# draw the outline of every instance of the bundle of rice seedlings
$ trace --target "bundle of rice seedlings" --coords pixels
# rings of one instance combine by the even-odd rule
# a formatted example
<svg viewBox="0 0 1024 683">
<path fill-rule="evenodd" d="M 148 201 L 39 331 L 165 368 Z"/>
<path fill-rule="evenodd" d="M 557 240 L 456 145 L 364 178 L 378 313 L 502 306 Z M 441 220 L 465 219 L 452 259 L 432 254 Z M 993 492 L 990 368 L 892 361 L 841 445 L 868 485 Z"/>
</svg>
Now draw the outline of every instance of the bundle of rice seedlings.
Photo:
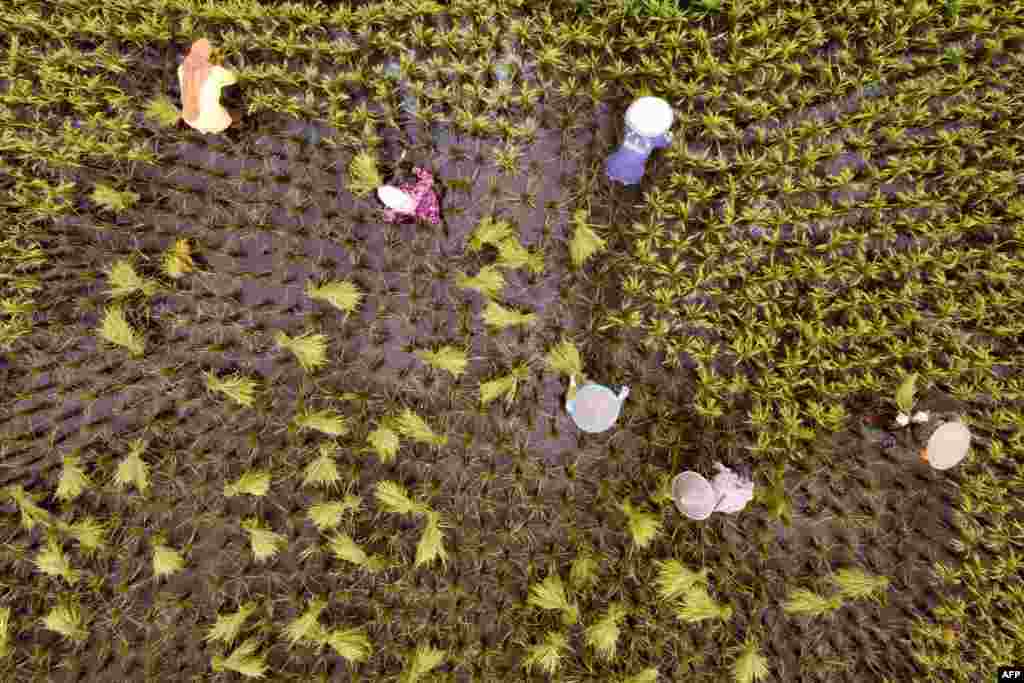
<svg viewBox="0 0 1024 683">
<path fill-rule="evenodd" d="M 506 283 L 504 276 L 500 270 L 494 265 L 487 265 L 480 268 L 477 274 L 471 277 L 460 271 L 456 275 L 456 286 L 462 289 L 469 289 L 475 291 L 489 299 L 499 296 Z"/>
<path fill-rule="evenodd" d="M 464 373 L 468 363 L 468 359 L 466 351 L 449 345 L 445 345 L 435 350 L 423 349 L 413 352 L 418 358 L 429 365 L 449 373 L 457 378 Z"/>
<path fill-rule="evenodd" d="M 61 602 L 48 613 L 42 620 L 43 626 L 47 629 L 57 633 L 73 642 L 82 643 L 88 638 L 88 632 L 85 626 L 85 619 L 81 610 L 77 605 L 71 602 Z"/>
<path fill-rule="evenodd" d="M 570 583 L 574 588 L 581 589 L 596 585 L 598 578 L 597 573 L 598 563 L 591 552 L 587 551 L 582 551 L 574 560 L 570 569 Z"/>
<path fill-rule="evenodd" d="M 215 623 L 204 636 L 203 640 L 207 642 L 219 641 L 230 647 L 231 645 L 240 635 L 245 621 L 258 609 L 257 602 L 251 601 L 241 606 L 236 612 L 219 615 Z"/>
<path fill-rule="evenodd" d="M 60 502 L 67 503 L 75 499 L 91 486 L 91 481 L 80 464 L 79 457 L 65 454 L 62 458 L 62 469 L 55 495 Z"/>
<path fill-rule="evenodd" d="M 161 267 L 164 274 L 171 279 L 178 279 L 193 271 L 195 266 L 192 256 L 192 250 L 188 239 L 183 238 L 177 240 L 167 252 L 165 253 L 161 263 Z"/>
<path fill-rule="evenodd" d="M 159 536 L 154 541 L 153 550 L 154 548 L 153 563 L 154 576 L 159 579 L 169 576 L 183 569 L 185 565 L 184 557 L 176 550 L 165 544 L 165 539 Z"/>
<path fill-rule="evenodd" d="M 837 595 L 827 599 L 808 589 L 799 588 L 791 591 L 787 599 L 782 606 L 784 611 L 789 614 L 798 614 L 808 616 L 819 616 L 837 610 L 843 606 L 843 595 Z"/>
<path fill-rule="evenodd" d="M 647 547 L 661 530 L 662 524 L 659 516 L 633 507 L 628 499 L 619 504 L 619 508 L 626 516 L 628 520 L 628 528 L 634 544 L 638 548 L 642 549 Z"/>
<path fill-rule="evenodd" d="M 390 513 L 399 514 L 425 515 L 431 510 L 426 505 L 413 501 L 404 487 L 396 482 L 385 480 L 377 482 L 375 493 L 378 502 Z"/>
<path fill-rule="evenodd" d="M 4 490 L 7 494 L 16 504 L 21 514 L 22 526 L 27 530 L 31 530 L 38 524 L 48 527 L 53 524 L 52 515 L 46 510 L 35 503 L 32 494 L 26 492 L 21 485 L 10 485 Z"/>
<path fill-rule="evenodd" d="M 97 183 L 91 195 L 91 199 L 101 207 L 109 211 L 116 212 L 125 210 L 135 205 L 140 198 L 139 194 L 129 191 L 118 191 L 105 184 Z"/>
<path fill-rule="evenodd" d="M 578 606 L 570 601 L 560 577 L 556 572 L 551 572 L 541 583 L 532 585 L 530 589 L 527 604 L 541 609 L 562 611 L 562 622 L 569 626 L 577 623 L 579 615 Z"/>
<path fill-rule="evenodd" d="M 568 639 L 564 634 L 552 631 L 547 633 L 543 641 L 528 648 L 526 657 L 523 662 L 523 667 L 529 672 L 536 668 L 550 676 L 555 674 L 561 666 L 563 654 L 568 646 Z"/>
<path fill-rule="evenodd" d="M 509 374 L 480 384 L 481 405 L 486 405 L 503 394 L 508 406 L 514 401 L 519 385 L 530 377 L 530 369 L 528 363 L 520 361 Z"/>
<path fill-rule="evenodd" d="M 483 314 L 483 319 L 486 325 L 498 329 L 504 329 L 511 326 L 520 325 L 531 325 L 536 321 L 537 317 L 535 313 L 521 313 L 512 309 L 507 308 L 494 301 L 489 301 L 487 306 Z"/>
<path fill-rule="evenodd" d="M 100 326 L 97 331 L 101 338 L 111 344 L 125 348 L 135 357 L 144 355 L 146 345 L 143 336 L 134 330 L 129 323 L 121 306 L 114 305 L 107 308 Z"/>
<path fill-rule="evenodd" d="M 402 683 L 416 683 L 434 669 L 441 665 L 447 656 L 446 652 L 428 645 L 419 645 L 409 659 L 400 679 Z"/>
<path fill-rule="evenodd" d="M 307 282 L 306 295 L 312 299 L 324 301 L 345 313 L 344 319 L 347 320 L 348 316 L 357 310 L 364 297 L 364 293 L 353 283 L 345 280 L 331 281 L 318 286 L 311 281 Z"/>
<path fill-rule="evenodd" d="M 309 601 L 305 612 L 285 626 L 282 632 L 283 636 L 289 643 L 291 648 L 300 643 L 311 646 L 322 646 L 327 638 L 327 633 L 319 621 L 320 615 L 328 605 L 327 601 L 319 598 L 315 598 Z"/>
<path fill-rule="evenodd" d="M 261 470 L 251 470 L 242 474 L 236 482 L 224 485 L 224 497 L 233 497 L 244 494 L 256 497 L 262 497 L 268 493 L 271 481 L 271 476 L 269 472 Z"/>
<path fill-rule="evenodd" d="M 677 611 L 678 618 L 689 623 L 694 623 L 708 619 L 719 619 L 725 621 L 730 619 L 733 613 L 732 607 L 718 603 L 713 599 L 705 588 L 701 586 L 694 586 L 684 597 L 683 605 Z"/>
<path fill-rule="evenodd" d="M 359 663 L 369 658 L 372 653 L 372 644 L 362 628 L 337 628 L 328 634 L 325 642 L 339 655 L 351 663 Z"/>
<path fill-rule="evenodd" d="M 570 340 L 564 339 L 549 350 L 545 360 L 550 369 L 567 377 L 581 377 L 583 373 L 583 366 L 581 356 L 576 346 Z"/>
<path fill-rule="evenodd" d="M 257 562 L 263 562 L 276 556 L 287 543 L 286 537 L 262 526 L 258 519 L 250 518 L 242 522 L 241 527 L 249 533 L 251 548 Z"/>
<path fill-rule="evenodd" d="M 264 678 L 268 667 L 265 660 L 265 655 L 261 654 L 257 655 L 256 652 L 260 646 L 259 642 L 254 638 L 245 641 L 240 645 L 226 658 L 219 655 L 213 656 L 211 664 L 214 672 L 219 673 L 225 670 L 235 672 L 250 678 Z"/>
<path fill-rule="evenodd" d="M 442 529 L 445 525 L 439 513 L 429 510 L 426 514 L 426 525 L 420 540 L 417 545 L 414 567 L 418 567 L 432 562 L 437 559 L 441 559 L 442 565 L 446 565 L 448 555 L 443 545 L 444 537 Z"/>
<path fill-rule="evenodd" d="M 852 599 L 871 598 L 886 590 L 890 584 L 890 579 L 883 576 L 877 576 L 857 568 L 844 568 L 835 573 L 832 578 L 842 597 Z"/>
<path fill-rule="evenodd" d="M 364 198 L 370 194 L 384 183 L 378 170 L 376 156 L 370 151 L 361 151 L 353 157 L 349 165 L 349 190 L 355 197 Z"/>
<path fill-rule="evenodd" d="M 393 461 L 397 453 L 400 443 L 398 433 L 390 427 L 391 421 L 387 421 L 381 423 L 377 428 L 368 435 L 367 439 L 372 451 L 376 453 L 383 463 L 387 463 Z"/>
<path fill-rule="evenodd" d="M 655 581 L 659 595 L 665 602 L 670 602 L 688 593 L 695 588 L 706 588 L 708 584 L 708 576 L 709 570 L 705 569 L 695 572 L 687 568 L 680 562 L 676 560 L 656 561 L 659 571 L 658 575 Z"/>
<path fill-rule="evenodd" d="M 575 267 L 581 267 L 589 258 L 605 249 L 607 245 L 606 241 L 598 235 L 591 225 L 587 221 L 588 216 L 586 209 L 576 210 L 573 218 L 574 230 L 569 246 L 571 260 Z"/>
<path fill-rule="evenodd" d="M 471 235 L 467 245 L 467 250 L 471 252 L 479 251 L 485 245 L 489 244 L 497 247 L 503 240 L 514 235 L 510 223 L 503 221 L 496 220 L 493 216 L 485 216 L 481 220 L 477 227 Z"/>
<path fill-rule="evenodd" d="M 585 630 L 585 638 L 588 644 L 597 652 L 598 656 L 608 661 L 614 659 L 620 634 L 618 623 L 628 614 L 622 603 L 612 603 L 605 615 L 594 624 Z"/>
<path fill-rule="evenodd" d="M 176 106 L 171 98 L 162 94 L 153 98 L 148 101 L 144 110 L 144 117 L 162 127 L 170 127 L 175 125 L 181 117 L 181 112 Z"/>
<path fill-rule="evenodd" d="M 69 559 L 63 552 L 60 541 L 55 537 L 51 536 L 48 540 L 47 544 L 39 553 L 34 562 L 37 569 L 46 575 L 62 578 L 70 585 L 75 585 L 80 577 L 80 572 L 72 567 Z"/>
<path fill-rule="evenodd" d="M 349 431 L 346 418 L 335 411 L 326 409 L 318 411 L 305 410 L 296 415 L 293 422 L 297 430 L 314 430 L 332 436 L 345 436 Z"/>
<path fill-rule="evenodd" d="M 320 532 L 335 528 L 341 523 L 344 513 L 351 511 L 357 511 L 361 504 L 361 500 L 358 496 L 347 495 L 343 501 L 327 501 L 315 504 L 309 508 L 308 517 Z"/>
<path fill-rule="evenodd" d="M 333 443 L 323 443 L 319 449 L 319 456 L 306 465 L 303 484 L 307 486 L 312 485 L 323 486 L 329 488 L 335 488 L 339 486 L 341 481 L 341 475 L 334 460 L 338 449 L 337 445 Z"/>
<path fill-rule="evenodd" d="M 252 407 L 258 385 L 256 381 L 236 373 L 222 379 L 217 377 L 213 372 L 204 372 L 203 375 L 206 387 L 209 391 L 222 393 L 238 405 L 245 407 Z"/>
<path fill-rule="evenodd" d="M 370 557 L 348 534 L 338 532 L 329 540 L 328 547 L 332 554 L 339 559 L 364 567 Z"/>
<path fill-rule="evenodd" d="M 107 526 L 90 516 L 88 516 L 68 526 L 67 530 L 72 539 L 78 544 L 80 552 L 86 556 L 91 556 L 103 549 Z"/>
<path fill-rule="evenodd" d="M 741 650 L 740 654 L 733 666 L 733 676 L 735 683 L 754 683 L 766 677 L 769 673 L 768 663 L 766 658 L 760 654 L 758 644 L 755 640 L 748 638 Z"/>
<path fill-rule="evenodd" d="M 7 607 L 0 607 L 0 660 L 11 654 L 10 641 L 10 622 L 11 610 Z"/>
<path fill-rule="evenodd" d="M 542 273 L 544 268 L 544 260 L 542 252 L 531 253 L 513 236 L 509 236 L 497 244 L 499 255 L 498 264 L 505 268 L 516 269 L 526 267 L 536 274 Z"/>
<path fill-rule="evenodd" d="M 295 356 L 303 370 L 308 371 L 314 370 L 327 363 L 326 355 L 328 338 L 324 335 L 319 333 L 306 333 L 293 338 L 281 331 L 274 334 L 274 339 L 279 348 L 290 351 Z"/>
<path fill-rule="evenodd" d="M 149 444 L 140 438 L 131 442 L 129 455 L 120 462 L 113 481 L 117 486 L 122 487 L 133 485 L 142 493 L 146 492 L 149 486 L 149 465 L 141 458 Z"/>
<path fill-rule="evenodd" d="M 658 668 L 651 667 L 627 678 L 622 679 L 621 683 L 656 683 L 658 676 Z"/>
<path fill-rule="evenodd" d="M 111 287 L 109 294 L 110 298 L 121 298 L 130 296 L 136 293 L 140 293 L 147 297 L 151 296 L 159 289 L 159 284 L 154 280 L 143 277 L 137 274 L 130 261 L 123 259 L 118 261 L 105 271 Z"/>
<path fill-rule="evenodd" d="M 448 440 L 446 436 L 436 434 L 426 422 L 426 421 L 410 409 L 406 409 L 394 419 L 393 424 L 396 430 L 402 435 L 412 439 L 417 442 L 430 444 L 436 446 L 445 446 Z"/>
</svg>

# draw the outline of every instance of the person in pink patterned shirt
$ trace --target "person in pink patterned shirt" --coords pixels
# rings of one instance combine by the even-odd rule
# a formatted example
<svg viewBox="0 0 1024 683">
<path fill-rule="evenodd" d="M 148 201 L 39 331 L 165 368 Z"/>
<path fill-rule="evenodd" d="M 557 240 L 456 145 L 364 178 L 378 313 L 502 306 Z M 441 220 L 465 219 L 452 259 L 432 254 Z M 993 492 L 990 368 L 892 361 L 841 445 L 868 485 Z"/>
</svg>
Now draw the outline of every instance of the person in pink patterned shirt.
<svg viewBox="0 0 1024 683">
<path fill-rule="evenodd" d="M 388 185 L 378 188 L 378 196 L 389 208 L 384 211 L 385 220 L 389 222 L 406 222 L 412 219 L 424 220 L 436 226 L 440 222 L 438 197 L 433 189 L 433 176 L 429 171 L 416 167 L 414 172 L 418 180 L 415 184 L 405 184 L 398 188 Z"/>
</svg>

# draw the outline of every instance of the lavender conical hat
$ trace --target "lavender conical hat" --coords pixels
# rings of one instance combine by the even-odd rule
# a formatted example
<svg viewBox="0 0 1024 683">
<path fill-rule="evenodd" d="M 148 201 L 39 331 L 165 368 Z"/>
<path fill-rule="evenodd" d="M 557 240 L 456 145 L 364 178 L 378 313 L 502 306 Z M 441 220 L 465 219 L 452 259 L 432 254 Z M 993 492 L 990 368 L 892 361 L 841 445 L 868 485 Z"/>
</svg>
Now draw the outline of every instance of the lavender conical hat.
<svg viewBox="0 0 1024 683">
<path fill-rule="evenodd" d="M 714 510 L 716 505 L 716 494 L 710 482 L 697 472 L 685 471 L 674 478 L 672 484 L 672 496 L 678 510 L 690 519 L 701 520 L 708 518 Z"/>
<path fill-rule="evenodd" d="M 936 429 L 928 440 L 925 452 L 925 458 L 929 465 L 938 470 L 945 470 L 953 467 L 963 460 L 969 451 L 971 440 L 971 434 L 969 429 L 964 423 L 957 421 L 951 421 L 943 424 Z"/>
<path fill-rule="evenodd" d="M 567 409 L 577 426 L 583 431 L 590 433 L 598 433 L 603 432 L 612 427 L 619 417 L 622 404 L 629 392 L 628 387 L 624 387 L 617 396 L 610 388 L 594 383 L 588 383 L 577 390 L 575 398 L 567 403 Z"/>
</svg>

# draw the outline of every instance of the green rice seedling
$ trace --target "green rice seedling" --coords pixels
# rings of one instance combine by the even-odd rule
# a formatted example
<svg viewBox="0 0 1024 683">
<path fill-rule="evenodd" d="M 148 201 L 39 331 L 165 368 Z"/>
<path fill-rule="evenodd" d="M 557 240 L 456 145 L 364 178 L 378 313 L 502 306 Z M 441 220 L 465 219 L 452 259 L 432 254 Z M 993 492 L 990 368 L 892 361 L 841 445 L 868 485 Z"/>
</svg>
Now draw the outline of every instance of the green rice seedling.
<svg viewBox="0 0 1024 683">
<path fill-rule="evenodd" d="M 146 118 L 162 127 L 170 127 L 175 125 L 181 119 L 181 112 L 175 105 L 172 99 L 165 95 L 158 95 L 148 101 L 144 110 L 144 114 Z"/>
<path fill-rule="evenodd" d="M 271 480 L 271 476 L 269 472 L 262 470 L 250 470 L 242 474 L 237 481 L 225 485 L 223 493 L 225 497 L 234 497 L 240 495 L 249 495 L 259 498 L 265 496 L 269 491 Z"/>
<path fill-rule="evenodd" d="M 78 544 L 80 552 L 87 556 L 91 556 L 104 549 L 107 526 L 90 516 L 88 516 L 68 526 L 67 530 L 72 539 Z"/>
<path fill-rule="evenodd" d="M 394 460 L 400 444 L 398 433 L 390 427 L 391 421 L 384 421 L 374 430 L 368 435 L 367 440 L 370 445 L 370 449 L 378 455 L 382 462 L 387 463 Z"/>
<path fill-rule="evenodd" d="M 335 459 L 339 447 L 333 443 L 323 443 L 319 449 L 319 456 L 310 462 L 305 469 L 303 485 L 308 486 L 315 485 L 330 488 L 335 488 L 340 485 L 341 477 Z"/>
<path fill-rule="evenodd" d="M 34 562 L 37 569 L 46 575 L 62 578 L 70 585 L 75 585 L 82 574 L 71 566 L 70 561 L 63 552 L 60 541 L 56 537 L 51 537 L 44 548 L 38 554 Z"/>
<path fill-rule="evenodd" d="M 628 499 L 621 503 L 618 507 L 626 516 L 628 521 L 627 525 L 632 539 L 635 546 L 640 549 L 646 548 L 660 532 L 662 525 L 658 515 L 646 512 L 634 507 Z"/>
<path fill-rule="evenodd" d="M 312 299 L 323 301 L 344 312 L 346 321 L 350 314 L 356 311 L 363 299 L 364 295 L 354 283 L 345 280 L 327 282 L 319 286 L 314 285 L 313 280 L 307 283 L 306 295 Z"/>
<path fill-rule="evenodd" d="M 128 209 L 135 205 L 140 199 L 140 195 L 130 191 L 118 191 L 107 185 L 100 183 L 95 185 L 94 189 L 91 195 L 91 199 L 102 208 L 108 211 L 115 212 L 123 211 Z"/>
<path fill-rule="evenodd" d="M 149 466 L 142 458 L 148 445 L 146 441 L 139 438 L 131 442 L 129 455 L 124 458 L 119 464 L 115 475 L 114 482 L 118 487 L 135 486 L 140 493 L 145 493 L 149 487 Z"/>
<path fill-rule="evenodd" d="M 587 221 L 587 211 L 582 209 L 576 212 L 573 220 L 574 230 L 569 246 L 570 257 L 574 266 L 579 267 L 596 254 L 606 250 L 607 242 L 597 234 L 593 227 Z"/>
<path fill-rule="evenodd" d="M 621 683 L 656 683 L 658 676 L 658 669 L 654 667 L 643 669 L 645 670 L 621 680 Z"/>
<path fill-rule="evenodd" d="M 468 359 L 466 351 L 449 345 L 445 345 L 435 350 L 423 349 L 417 350 L 413 353 L 421 360 L 431 366 L 449 373 L 457 378 L 463 374 L 468 364 Z"/>
<path fill-rule="evenodd" d="M 372 644 L 362 628 L 338 628 L 329 632 L 325 641 L 337 654 L 351 663 L 358 663 L 364 661 L 372 655 Z"/>
<path fill-rule="evenodd" d="M 754 683 L 761 680 L 769 674 L 767 658 L 760 654 L 758 644 L 755 640 L 748 638 L 742 648 L 732 670 L 735 683 Z"/>
<path fill-rule="evenodd" d="M 408 660 L 400 679 L 401 683 L 416 683 L 430 672 L 442 664 L 447 656 L 447 652 L 428 645 L 419 645 Z"/>
<path fill-rule="evenodd" d="M 10 623 L 11 609 L 7 607 L 0 607 L 0 659 L 5 658 L 11 654 L 10 641 Z"/>
<path fill-rule="evenodd" d="M 309 601 L 305 612 L 285 626 L 282 633 L 291 648 L 301 643 L 308 646 L 322 646 L 327 638 L 327 632 L 319 621 L 320 615 L 328 605 L 327 601 L 319 598 L 315 598 Z"/>
<path fill-rule="evenodd" d="M 695 623 L 709 619 L 718 619 L 726 621 L 733 616 L 733 607 L 717 603 L 703 586 L 695 586 L 684 595 L 683 605 L 675 612 L 678 618 L 688 623 Z"/>
<path fill-rule="evenodd" d="M 326 409 L 317 411 L 305 410 L 296 415 L 293 422 L 297 430 L 314 430 L 332 436 L 345 436 L 349 430 L 345 417 L 335 411 Z"/>
<path fill-rule="evenodd" d="M 611 661 L 616 657 L 617 643 L 621 633 L 618 623 L 628 614 L 622 603 L 612 603 L 605 615 L 594 624 L 585 630 L 585 639 L 589 646 L 593 648 L 600 657 L 607 661 Z"/>
<path fill-rule="evenodd" d="M 834 574 L 831 579 L 839 590 L 839 594 L 844 598 L 855 599 L 872 598 L 889 587 L 890 579 L 884 576 L 876 576 L 857 568 L 843 568 Z"/>
<path fill-rule="evenodd" d="M 425 515 L 431 510 L 425 505 L 413 501 L 404 487 L 396 482 L 386 480 L 377 482 L 375 496 L 377 500 L 386 511 L 395 514 Z"/>
<path fill-rule="evenodd" d="M 578 349 L 571 341 L 564 339 L 550 349 L 545 359 L 548 367 L 553 371 L 569 377 L 583 377 L 583 363 Z"/>
<path fill-rule="evenodd" d="M 7 494 L 16 504 L 21 514 L 22 526 L 27 530 L 31 530 L 38 524 L 48 527 L 53 524 L 52 515 L 46 510 L 35 503 L 32 494 L 26 492 L 21 485 L 10 485 L 4 490 Z"/>
<path fill-rule="evenodd" d="M 266 528 L 255 518 L 250 518 L 242 522 L 241 527 L 248 532 L 252 551 L 257 562 L 263 562 L 276 556 L 287 544 L 287 537 Z"/>
<path fill-rule="evenodd" d="M 668 603 L 685 595 L 695 588 L 707 588 L 709 570 L 705 569 L 695 572 L 687 568 L 680 562 L 676 560 L 669 560 L 665 561 L 655 561 L 658 568 L 658 575 L 655 582 L 660 598 Z"/>
<path fill-rule="evenodd" d="M 338 532 L 329 539 L 328 548 L 333 555 L 337 558 L 351 563 L 373 572 L 386 568 L 387 562 L 383 556 L 367 554 L 348 534 Z"/>
<path fill-rule="evenodd" d="M 417 545 L 414 567 L 420 567 L 440 558 L 442 565 L 446 565 L 448 554 L 444 547 L 444 537 L 442 529 L 445 525 L 439 513 L 429 510 L 426 514 L 426 525 L 420 540 Z"/>
<path fill-rule="evenodd" d="M 536 320 L 536 314 L 530 313 L 521 313 L 512 309 L 507 308 L 494 301 L 489 301 L 483 315 L 484 323 L 491 327 L 498 329 L 503 329 L 517 325 L 532 325 Z"/>
<path fill-rule="evenodd" d="M 345 512 L 357 512 L 361 505 L 361 498 L 353 495 L 346 495 L 344 501 L 327 501 L 315 504 L 309 508 L 308 517 L 320 532 L 335 528 L 340 524 Z"/>
<path fill-rule="evenodd" d="M 230 647 L 240 635 L 245 621 L 257 610 L 258 606 L 256 602 L 252 601 L 241 606 L 237 612 L 218 615 L 216 621 L 209 629 L 202 639 L 206 642 L 221 642 Z"/>
<path fill-rule="evenodd" d="M 265 654 L 255 654 L 261 644 L 254 638 L 245 641 L 240 645 L 226 658 L 215 654 L 212 659 L 212 670 L 216 673 L 227 671 L 235 672 L 250 678 L 264 678 L 268 667 L 265 661 Z"/>
<path fill-rule="evenodd" d="M 527 604 L 541 609 L 562 612 L 562 621 L 566 626 L 578 623 L 579 613 L 578 605 L 570 601 L 560 576 L 556 572 L 552 572 L 540 583 L 533 584 L 530 588 Z"/>
<path fill-rule="evenodd" d="M 217 377 L 213 372 L 204 372 L 203 376 L 207 390 L 223 394 L 238 405 L 245 407 L 252 407 L 254 403 L 255 393 L 259 385 L 255 380 L 246 377 L 238 373 L 233 374 L 222 379 Z"/>
<path fill-rule="evenodd" d="M 153 557 L 152 564 L 155 578 L 161 579 L 181 571 L 185 565 L 185 560 L 181 553 L 166 544 L 166 540 L 162 535 L 158 535 L 154 540 L 153 545 Z"/>
<path fill-rule="evenodd" d="M 491 245 L 496 247 L 506 238 L 513 236 L 512 226 L 507 221 L 497 220 L 492 216 L 484 216 L 471 236 L 467 245 L 467 251 L 476 252 L 482 249 L 484 245 Z"/>
<path fill-rule="evenodd" d="M 530 370 L 528 364 L 524 362 L 518 364 L 510 374 L 479 384 L 481 405 L 486 405 L 500 396 L 504 395 L 507 405 L 511 405 L 514 400 L 520 384 L 529 378 Z"/>
<path fill-rule="evenodd" d="M 459 270 L 456 277 L 456 286 L 462 289 L 470 289 L 488 298 L 498 297 L 506 284 L 504 276 L 496 265 L 487 265 L 480 268 L 476 276 L 470 277 Z"/>
<path fill-rule="evenodd" d="M 161 264 L 162 272 L 168 277 L 176 280 L 193 271 L 195 266 L 192 256 L 192 250 L 188 239 L 183 238 L 177 240 L 168 251 L 164 254 Z"/>
<path fill-rule="evenodd" d="M 349 190 L 356 197 L 363 198 L 369 195 L 384 183 L 377 167 L 377 161 L 374 153 L 363 151 L 354 156 L 349 165 Z"/>
<path fill-rule="evenodd" d="M 326 355 L 328 338 L 324 335 L 319 333 L 306 333 L 293 338 L 283 332 L 279 331 L 273 337 L 279 348 L 291 351 L 299 362 L 301 367 L 307 372 L 318 368 L 327 363 Z"/>
<path fill-rule="evenodd" d="M 150 297 L 159 289 L 159 282 L 138 275 L 130 261 L 123 259 L 118 261 L 105 271 L 110 285 L 109 297 L 114 298 L 122 298 L 130 296 L 140 292 L 143 296 Z"/>
<path fill-rule="evenodd" d="M 558 671 L 562 664 L 564 653 L 568 646 L 568 639 L 564 634 L 554 631 L 549 631 L 543 641 L 528 648 L 526 656 L 523 661 L 522 665 L 529 673 L 538 668 L 547 675 L 552 676 Z"/>
<path fill-rule="evenodd" d="M 598 578 L 597 572 L 598 568 L 598 563 L 590 551 L 582 551 L 574 560 L 570 569 L 570 584 L 577 589 L 584 589 L 596 585 Z"/>
<path fill-rule="evenodd" d="M 426 422 L 426 421 L 410 409 L 405 409 L 393 422 L 395 429 L 403 436 L 410 438 L 419 443 L 424 443 L 440 447 L 447 444 L 447 436 L 436 434 Z"/>
<path fill-rule="evenodd" d="M 843 606 L 842 594 L 827 598 L 807 589 L 799 588 L 791 591 L 787 599 L 782 606 L 784 611 L 788 614 L 794 614 L 808 616 L 819 616 L 837 610 Z"/>
<path fill-rule="evenodd" d="M 42 619 L 43 626 L 47 629 L 56 633 L 67 639 L 79 644 L 85 642 L 89 634 L 85 622 L 85 618 L 79 606 L 67 600 L 57 605 Z"/>
<path fill-rule="evenodd" d="M 97 331 L 101 338 L 111 344 L 125 348 L 137 357 L 143 355 L 145 351 L 145 339 L 131 327 L 121 306 L 113 305 L 106 309 L 101 325 Z"/>
<path fill-rule="evenodd" d="M 79 457 L 71 455 L 65 455 L 62 459 L 62 469 L 55 495 L 57 499 L 63 503 L 73 501 L 91 486 L 91 481 L 80 464 Z"/>
<path fill-rule="evenodd" d="M 541 252 L 530 253 L 519 241 L 516 237 L 510 235 L 497 244 L 498 254 L 498 265 L 511 269 L 516 269 L 526 267 L 536 274 L 541 274 L 544 269 L 544 258 Z"/>
</svg>

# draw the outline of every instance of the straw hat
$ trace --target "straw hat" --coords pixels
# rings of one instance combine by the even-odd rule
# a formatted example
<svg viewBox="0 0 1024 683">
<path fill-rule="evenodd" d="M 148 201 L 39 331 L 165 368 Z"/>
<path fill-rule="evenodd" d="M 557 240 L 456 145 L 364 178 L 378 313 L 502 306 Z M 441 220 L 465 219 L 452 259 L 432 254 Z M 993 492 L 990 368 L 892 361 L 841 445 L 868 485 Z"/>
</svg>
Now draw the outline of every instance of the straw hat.
<svg viewBox="0 0 1024 683">
<path fill-rule="evenodd" d="M 921 459 L 935 469 L 940 470 L 946 470 L 956 465 L 965 458 L 970 449 L 971 435 L 969 428 L 963 423 L 958 421 L 952 421 L 941 424 L 931 435 L 926 446 L 921 452 Z"/>
<path fill-rule="evenodd" d="M 599 433 L 607 430 L 614 425 L 620 414 L 622 403 L 628 394 L 628 388 L 624 388 L 618 396 L 610 389 L 599 384 L 588 383 L 577 390 L 575 398 L 570 404 L 569 412 L 577 426 L 583 431 L 590 433 Z"/>
<path fill-rule="evenodd" d="M 716 508 L 716 494 L 710 482 L 697 472 L 685 471 L 674 478 L 672 484 L 672 496 L 678 510 L 690 519 L 701 520 L 707 519 Z"/>
</svg>

